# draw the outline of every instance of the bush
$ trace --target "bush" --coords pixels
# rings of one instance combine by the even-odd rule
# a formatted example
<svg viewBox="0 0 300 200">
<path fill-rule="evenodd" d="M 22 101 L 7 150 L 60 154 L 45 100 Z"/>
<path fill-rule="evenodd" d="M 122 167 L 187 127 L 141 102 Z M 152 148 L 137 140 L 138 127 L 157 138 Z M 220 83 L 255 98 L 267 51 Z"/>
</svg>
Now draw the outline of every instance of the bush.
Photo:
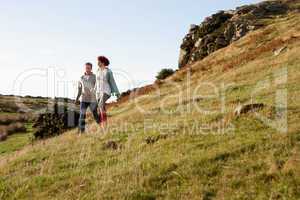
<svg viewBox="0 0 300 200">
<path fill-rule="evenodd" d="M 49 110 L 45 113 L 40 114 L 36 120 L 33 126 L 36 130 L 33 135 L 34 135 L 35 139 L 41 139 L 59 135 L 63 133 L 66 130 L 78 126 L 79 116 L 79 112 L 73 109 L 74 110 L 68 110 L 68 107 L 65 105 L 60 105 L 59 106 L 57 102 L 54 105 L 54 109 L 51 111 Z"/>
<path fill-rule="evenodd" d="M 7 114 L 2 114 L 4 115 L 0 115 L 0 125 L 8 125 L 12 123 L 19 122 L 25 122 L 29 120 L 29 116 L 24 115 L 20 115 L 16 114 L 17 115 Z"/>
<path fill-rule="evenodd" d="M 23 123 L 17 122 L 18 123 L 14 123 L 7 126 L 0 126 L 0 138 L 3 138 L 1 139 L 0 140 L 1 141 L 6 140 L 7 136 L 11 135 L 15 133 L 21 133 L 21 132 L 25 133 L 27 130 L 24 124 Z"/>
<path fill-rule="evenodd" d="M 6 131 L 7 129 L 7 134 L 10 135 L 14 133 L 22 132 L 26 132 L 27 129 L 26 128 L 24 124 L 19 122 L 11 124 L 8 126 L 7 125 Z"/>
<path fill-rule="evenodd" d="M 163 80 L 172 75 L 173 73 L 174 75 L 174 70 L 173 69 L 169 69 L 165 68 L 166 69 L 162 69 L 158 74 L 156 77 L 158 80 Z"/>
</svg>

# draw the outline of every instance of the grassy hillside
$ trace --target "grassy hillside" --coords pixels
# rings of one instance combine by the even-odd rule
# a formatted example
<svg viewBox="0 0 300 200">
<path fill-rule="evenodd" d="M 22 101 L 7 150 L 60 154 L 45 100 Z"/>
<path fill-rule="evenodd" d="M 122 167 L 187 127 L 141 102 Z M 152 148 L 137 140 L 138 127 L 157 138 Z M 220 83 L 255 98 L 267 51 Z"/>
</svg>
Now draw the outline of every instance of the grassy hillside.
<svg viewBox="0 0 300 200">
<path fill-rule="evenodd" d="M 79 110 L 78 106 L 74 105 L 74 100 L 61 98 L 56 98 L 56 99 L 40 97 L 25 96 L 25 97 L 10 95 L 0 95 L 0 156 L 6 154 L 22 149 L 25 146 L 30 144 L 34 138 L 34 134 L 38 127 L 33 127 L 36 122 L 35 122 L 39 116 L 40 113 L 44 113 L 47 109 L 51 111 L 54 107 L 55 101 L 57 101 L 59 106 L 68 105 L 69 110 Z M 64 102 L 68 102 L 67 104 Z"/>
<path fill-rule="evenodd" d="M 300 85 L 300 13 L 291 13 L 286 16 L 265 20 L 268 26 L 248 34 L 247 36 L 227 47 L 216 52 L 188 68 L 181 70 L 169 78 L 154 91 L 113 107 L 109 110 L 111 127 L 107 134 L 101 134 L 93 122 L 89 127 L 89 134 L 78 137 L 75 130 L 58 137 L 39 142 L 31 146 L 27 146 L 13 154 L 0 156 L 0 199 L 128 199 L 132 200 L 149 199 L 300 199 Z M 246 113 L 239 116 L 234 116 L 234 110 L 238 105 L 247 103 L 251 100 L 256 103 L 264 103 L 264 108 L 258 111 Z M 285 127 L 278 121 L 273 125 L 257 116 L 263 116 L 272 119 L 284 119 L 286 113 L 288 128 L 286 132 L 280 129 Z M 273 53 L 284 47 L 277 56 Z M 285 95 L 287 102 L 286 111 L 284 103 Z"/>
</svg>

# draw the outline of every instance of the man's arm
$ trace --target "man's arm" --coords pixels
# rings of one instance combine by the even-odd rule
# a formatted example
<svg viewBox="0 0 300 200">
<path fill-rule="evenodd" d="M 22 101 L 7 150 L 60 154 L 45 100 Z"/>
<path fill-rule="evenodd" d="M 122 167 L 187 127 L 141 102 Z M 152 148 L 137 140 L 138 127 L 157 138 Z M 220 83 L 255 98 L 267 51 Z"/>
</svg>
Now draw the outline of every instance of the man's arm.
<svg viewBox="0 0 300 200">
<path fill-rule="evenodd" d="M 76 99 L 76 101 L 74 102 L 78 103 L 79 101 L 79 99 L 82 93 L 82 86 L 81 82 L 78 82 L 78 93 Z"/>
</svg>

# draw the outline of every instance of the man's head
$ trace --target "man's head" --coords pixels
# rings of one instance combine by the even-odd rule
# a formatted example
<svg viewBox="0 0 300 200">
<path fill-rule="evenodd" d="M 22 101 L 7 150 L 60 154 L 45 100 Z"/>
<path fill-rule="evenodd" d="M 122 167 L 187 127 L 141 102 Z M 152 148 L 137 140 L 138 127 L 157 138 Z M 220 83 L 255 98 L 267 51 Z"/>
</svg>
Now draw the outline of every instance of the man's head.
<svg viewBox="0 0 300 200">
<path fill-rule="evenodd" d="M 88 74 L 92 73 L 92 64 L 90 63 L 86 63 L 85 66 L 85 72 Z"/>
<path fill-rule="evenodd" d="M 98 59 L 98 66 L 101 67 L 105 67 L 109 66 L 110 63 L 108 59 L 104 56 L 99 56 Z"/>
</svg>

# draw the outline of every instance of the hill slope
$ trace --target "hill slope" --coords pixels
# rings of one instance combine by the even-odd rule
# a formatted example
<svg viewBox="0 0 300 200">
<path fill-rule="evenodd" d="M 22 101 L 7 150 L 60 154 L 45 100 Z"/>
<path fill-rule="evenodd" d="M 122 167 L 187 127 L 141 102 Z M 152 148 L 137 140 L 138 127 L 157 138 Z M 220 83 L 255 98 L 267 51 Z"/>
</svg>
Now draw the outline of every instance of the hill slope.
<svg viewBox="0 0 300 200">
<path fill-rule="evenodd" d="M 229 46 L 214 52 L 202 60 L 178 72 L 167 80 L 154 91 L 118 105 L 110 109 L 111 119 L 111 129 L 106 135 L 97 134 L 97 124 L 90 124 L 88 135 L 78 137 L 75 130 L 58 137 L 28 146 L 14 155 L 2 156 L 0 162 L 0 199 L 300 199 L 300 123 L 300 53 L 300 13 L 294 12 L 280 17 L 266 19 L 266 27 L 252 32 Z M 251 104 L 251 102 L 263 105 L 259 110 L 236 115 L 233 110 L 240 105 Z"/>
</svg>

